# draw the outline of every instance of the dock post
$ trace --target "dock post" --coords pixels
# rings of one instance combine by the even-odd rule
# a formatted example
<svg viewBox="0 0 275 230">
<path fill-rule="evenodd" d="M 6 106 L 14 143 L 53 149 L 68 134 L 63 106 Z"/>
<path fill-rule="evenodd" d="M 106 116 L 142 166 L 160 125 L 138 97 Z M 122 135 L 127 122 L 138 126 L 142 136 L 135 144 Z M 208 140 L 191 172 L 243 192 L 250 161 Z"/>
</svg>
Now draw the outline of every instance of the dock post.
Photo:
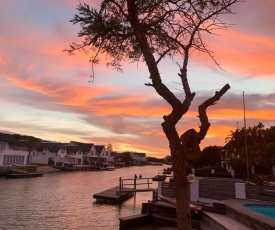
<svg viewBox="0 0 275 230">
<path fill-rule="evenodd" d="M 136 178 L 134 178 L 134 188 L 136 191 Z"/>
<path fill-rule="evenodd" d="M 119 189 L 120 187 L 119 193 L 121 196 L 121 189 L 122 183 L 121 182 L 122 180 L 120 176 L 119 178 Z"/>
</svg>

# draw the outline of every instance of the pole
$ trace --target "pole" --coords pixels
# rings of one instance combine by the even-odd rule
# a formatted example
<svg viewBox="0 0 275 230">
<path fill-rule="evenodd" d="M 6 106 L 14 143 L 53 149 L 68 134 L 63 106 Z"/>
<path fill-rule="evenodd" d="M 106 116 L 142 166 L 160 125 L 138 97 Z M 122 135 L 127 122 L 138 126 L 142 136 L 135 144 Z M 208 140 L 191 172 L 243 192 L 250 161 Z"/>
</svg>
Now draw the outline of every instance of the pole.
<svg viewBox="0 0 275 230">
<path fill-rule="evenodd" d="M 247 173 L 247 178 L 249 184 L 249 167 L 248 158 L 247 145 L 247 141 L 246 128 L 246 124 L 245 109 L 245 103 L 244 94 L 244 90 L 243 93 L 243 100 L 244 116 L 244 122 L 245 138 L 245 151 L 246 157 Z"/>
<path fill-rule="evenodd" d="M 119 193 L 121 196 L 122 184 L 122 180 L 120 176 L 119 178 L 119 186 L 120 190 Z"/>
</svg>

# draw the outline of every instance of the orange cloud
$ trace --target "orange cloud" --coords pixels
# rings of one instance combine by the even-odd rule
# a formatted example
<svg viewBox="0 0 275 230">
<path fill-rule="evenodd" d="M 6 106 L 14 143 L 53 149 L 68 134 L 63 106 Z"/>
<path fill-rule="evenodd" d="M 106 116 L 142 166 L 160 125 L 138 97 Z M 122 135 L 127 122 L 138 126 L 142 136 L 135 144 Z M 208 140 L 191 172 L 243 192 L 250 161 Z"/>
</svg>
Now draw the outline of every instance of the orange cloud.
<svg viewBox="0 0 275 230">
<path fill-rule="evenodd" d="M 232 30 L 225 30 L 220 33 L 221 36 L 215 36 L 207 37 L 206 43 L 211 50 L 215 52 L 214 55 L 215 59 L 221 64 L 221 67 L 236 73 L 247 74 L 253 77 L 257 77 L 263 75 L 275 75 L 275 67 L 274 63 L 275 59 L 274 55 L 275 51 L 275 44 L 273 39 L 266 37 L 243 33 Z M 203 61 L 204 64 L 213 66 L 214 64 L 208 55 L 200 53 L 200 56 L 193 55 L 194 58 L 198 60 Z"/>
</svg>

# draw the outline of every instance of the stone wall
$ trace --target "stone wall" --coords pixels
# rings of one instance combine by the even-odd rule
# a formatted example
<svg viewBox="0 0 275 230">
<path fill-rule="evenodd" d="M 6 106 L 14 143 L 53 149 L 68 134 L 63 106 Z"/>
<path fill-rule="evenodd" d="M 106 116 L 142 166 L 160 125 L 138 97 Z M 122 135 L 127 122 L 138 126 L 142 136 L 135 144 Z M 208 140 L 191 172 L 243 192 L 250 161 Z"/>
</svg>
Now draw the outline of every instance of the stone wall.
<svg viewBox="0 0 275 230">
<path fill-rule="evenodd" d="M 199 181 L 199 196 L 200 198 L 204 198 L 216 200 L 221 200 L 235 198 L 235 184 L 237 181 L 235 180 L 223 178 L 200 178 Z"/>
<path fill-rule="evenodd" d="M 198 181 L 199 198 L 203 198 L 213 200 L 224 200 L 229 199 L 240 198 L 236 194 L 236 188 L 235 183 L 242 183 L 242 181 L 236 179 L 220 178 L 204 178 L 195 178 L 200 181 Z M 256 200 L 269 201 L 275 202 L 275 186 L 269 186 L 255 185 L 245 184 L 244 191 L 244 196 L 248 199 Z M 175 186 L 173 181 L 168 183 L 164 182 L 162 185 L 162 195 L 170 197 L 175 199 Z M 192 189 L 190 192 L 192 193 Z"/>
<path fill-rule="evenodd" d="M 253 185 L 247 184 L 246 187 L 246 198 L 248 199 L 261 200 L 266 201 L 270 201 L 275 202 L 275 186 L 269 186 L 257 185 Z"/>
</svg>

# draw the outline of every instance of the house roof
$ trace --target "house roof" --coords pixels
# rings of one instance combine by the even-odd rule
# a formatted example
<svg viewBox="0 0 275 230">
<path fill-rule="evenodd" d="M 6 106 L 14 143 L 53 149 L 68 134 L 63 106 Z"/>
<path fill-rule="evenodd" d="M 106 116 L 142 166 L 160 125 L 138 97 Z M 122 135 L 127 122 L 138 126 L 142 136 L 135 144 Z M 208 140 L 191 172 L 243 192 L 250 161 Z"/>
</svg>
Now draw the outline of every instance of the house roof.
<svg viewBox="0 0 275 230">
<path fill-rule="evenodd" d="M 84 153 L 86 153 L 90 152 L 91 148 L 95 145 L 92 143 L 84 143 L 72 141 L 69 143 L 76 145 L 78 145 Z"/>
<path fill-rule="evenodd" d="M 66 149 L 67 153 L 67 154 L 72 155 L 74 155 L 80 150 L 82 149 L 78 146 L 74 146 L 64 145 L 63 148 Z"/>
<path fill-rule="evenodd" d="M 60 149 L 64 148 L 63 145 L 64 147 L 64 143 L 48 142 L 41 142 L 39 146 L 38 146 L 36 150 L 40 152 L 42 152 L 45 148 L 49 149 L 47 150 L 54 153 L 57 153 Z"/>
<path fill-rule="evenodd" d="M 105 147 L 104 145 L 95 145 L 95 148 L 97 153 L 101 153 Z"/>
</svg>

